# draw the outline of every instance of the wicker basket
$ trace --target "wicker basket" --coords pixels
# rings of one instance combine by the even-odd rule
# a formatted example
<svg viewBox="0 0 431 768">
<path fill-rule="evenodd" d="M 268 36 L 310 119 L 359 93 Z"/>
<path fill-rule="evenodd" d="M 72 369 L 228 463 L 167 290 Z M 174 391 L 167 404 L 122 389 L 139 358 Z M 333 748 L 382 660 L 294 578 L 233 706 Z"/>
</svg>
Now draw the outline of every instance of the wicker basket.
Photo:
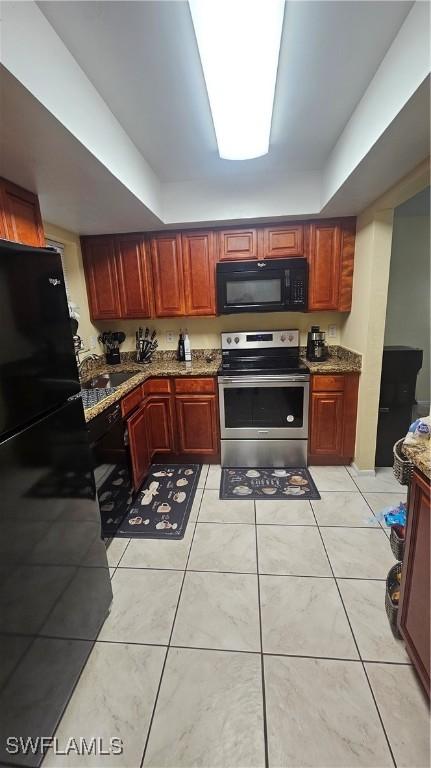
<svg viewBox="0 0 431 768">
<path fill-rule="evenodd" d="M 393 451 L 393 474 L 401 485 L 409 485 L 411 475 L 414 465 L 405 456 L 402 450 L 404 439 L 400 439 L 394 444 Z"/>
<path fill-rule="evenodd" d="M 402 561 L 404 556 L 405 534 L 405 526 L 402 526 L 395 525 L 391 527 L 390 538 L 390 544 L 393 554 L 397 561 Z M 401 529 L 399 528 L 404 529 L 403 535 L 401 535 L 397 529 Z"/>
<path fill-rule="evenodd" d="M 400 638 L 401 636 L 397 624 L 398 604 L 393 602 L 390 596 L 394 587 L 396 586 L 401 587 L 396 576 L 401 573 L 402 567 L 402 563 L 396 563 L 390 570 L 387 577 L 386 582 L 385 607 L 390 626 L 395 637 Z"/>
</svg>

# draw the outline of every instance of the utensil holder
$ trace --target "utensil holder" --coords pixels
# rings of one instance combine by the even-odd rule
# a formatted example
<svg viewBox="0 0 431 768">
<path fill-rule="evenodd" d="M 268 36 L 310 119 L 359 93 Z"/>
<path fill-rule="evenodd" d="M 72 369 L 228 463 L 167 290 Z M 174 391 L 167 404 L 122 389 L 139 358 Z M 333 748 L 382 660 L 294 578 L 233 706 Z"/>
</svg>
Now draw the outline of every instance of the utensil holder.
<svg viewBox="0 0 431 768">
<path fill-rule="evenodd" d="M 107 364 L 111 365 L 115 365 L 120 363 L 121 362 L 120 351 L 119 349 L 114 349 L 107 352 L 105 358 L 106 356 L 106 360 Z"/>
</svg>

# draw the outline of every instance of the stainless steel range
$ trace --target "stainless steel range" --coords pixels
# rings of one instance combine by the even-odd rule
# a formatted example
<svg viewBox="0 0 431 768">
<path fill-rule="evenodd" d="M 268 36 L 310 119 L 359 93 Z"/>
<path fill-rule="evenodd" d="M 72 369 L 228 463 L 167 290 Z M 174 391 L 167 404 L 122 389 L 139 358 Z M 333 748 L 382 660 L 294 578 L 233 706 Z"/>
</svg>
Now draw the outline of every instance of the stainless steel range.
<svg viewBox="0 0 431 768">
<path fill-rule="evenodd" d="M 221 333 L 222 363 L 218 373 L 221 438 L 221 466 L 307 466 L 309 386 L 309 368 L 299 360 L 299 330 L 280 330 L 276 331 Z"/>
</svg>

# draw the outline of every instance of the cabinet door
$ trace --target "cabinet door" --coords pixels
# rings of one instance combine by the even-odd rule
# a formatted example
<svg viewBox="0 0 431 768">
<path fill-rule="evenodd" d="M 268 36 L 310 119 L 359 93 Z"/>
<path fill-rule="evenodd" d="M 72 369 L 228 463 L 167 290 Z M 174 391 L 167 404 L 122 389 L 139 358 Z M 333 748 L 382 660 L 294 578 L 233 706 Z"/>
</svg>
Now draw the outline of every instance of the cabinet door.
<svg viewBox="0 0 431 768">
<path fill-rule="evenodd" d="M 162 396 L 151 396 L 146 400 L 147 418 L 147 429 L 150 457 L 157 453 L 171 453 L 175 452 L 174 437 L 174 412 L 171 395 L 166 395 Z"/>
<path fill-rule="evenodd" d="M 36 195 L 28 191 L 21 188 L 6 180 L 1 182 L 1 193 L 5 234 L 7 239 L 29 245 L 37 246 L 41 246 L 45 245 L 45 240 L 38 199 Z"/>
<path fill-rule="evenodd" d="M 328 223 L 313 223 L 310 227 L 310 254 L 309 287 L 309 310 L 338 310 L 339 297 L 340 265 L 340 226 Z"/>
<path fill-rule="evenodd" d="M 144 404 L 127 422 L 130 450 L 132 466 L 133 482 L 135 490 L 138 490 L 148 472 L 151 460 L 147 430 L 147 408 Z"/>
<path fill-rule="evenodd" d="M 151 317 L 149 287 L 149 276 L 148 272 L 149 266 L 146 251 L 146 245 L 142 236 L 130 235 L 116 235 L 116 250 L 117 270 L 119 281 L 119 287 L 121 314 L 122 318 L 130 318 Z"/>
<path fill-rule="evenodd" d="M 219 243 L 219 261 L 229 260 L 254 259 L 258 259 L 258 237 L 256 229 L 243 229 L 239 230 L 227 230 L 219 231 L 218 235 Z"/>
<path fill-rule="evenodd" d="M 430 518 L 431 514 L 429 482 L 417 472 L 413 472 L 410 490 L 405 549 L 403 565 L 399 614 L 399 627 L 414 666 L 429 696 L 430 692 Z"/>
<path fill-rule="evenodd" d="M 181 241 L 181 234 L 160 234 L 153 237 L 151 243 L 151 255 L 154 293 L 155 313 L 157 317 L 184 316 L 185 310 L 183 268 Z"/>
<path fill-rule="evenodd" d="M 217 402 L 216 395 L 176 395 L 178 451 L 182 453 L 192 454 L 217 455 L 218 449 Z"/>
<path fill-rule="evenodd" d="M 185 312 L 186 316 L 201 315 L 216 315 L 215 270 L 215 255 L 214 234 L 210 232 L 191 232 L 182 234 L 182 246 L 184 273 L 185 295 Z"/>
<path fill-rule="evenodd" d="M 263 230 L 263 258 L 284 258 L 292 256 L 302 256 L 304 253 L 303 225 L 281 225 L 279 226 L 265 227 Z"/>
<path fill-rule="evenodd" d="M 115 244 L 113 235 L 100 237 L 85 237 L 81 239 L 83 251 L 84 271 L 85 273 L 91 320 L 117 319 L 121 317 L 121 312 L 115 254 Z"/>
<path fill-rule="evenodd" d="M 336 456 L 342 454 L 343 428 L 343 404 L 344 394 L 341 392 L 312 392 L 311 397 L 311 412 L 310 416 L 311 420 L 310 439 L 310 454 L 316 455 L 323 454 Z"/>
</svg>

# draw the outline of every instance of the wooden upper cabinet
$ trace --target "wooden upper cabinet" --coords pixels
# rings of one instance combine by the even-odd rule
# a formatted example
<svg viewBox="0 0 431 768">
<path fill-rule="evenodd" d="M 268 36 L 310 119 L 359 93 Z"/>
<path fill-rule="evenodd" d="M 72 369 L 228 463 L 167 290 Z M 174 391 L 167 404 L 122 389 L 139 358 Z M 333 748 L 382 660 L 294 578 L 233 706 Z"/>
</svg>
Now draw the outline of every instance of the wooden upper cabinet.
<svg viewBox="0 0 431 768">
<path fill-rule="evenodd" d="M 259 258 L 258 251 L 258 234 L 255 228 L 245 229 L 222 230 L 218 232 L 218 257 L 220 261 L 230 260 L 253 259 Z"/>
<path fill-rule="evenodd" d="M 341 261 L 340 246 L 341 242 L 340 231 L 340 226 L 336 224 L 323 222 L 315 222 L 310 225 L 309 281 L 309 310 L 337 310 L 339 301 L 339 290 Z"/>
<path fill-rule="evenodd" d="M 155 313 L 156 317 L 182 316 L 185 312 L 184 280 L 181 235 L 177 233 L 160 233 L 151 238 L 151 255 Z"/>
<path fill-rule="evenodd" d="M 122 318 L 151 317 L 151 300 L 150 295 L 149 262 L 146 251 L 146 246 L 143 236 L 129 235 L 116 235 L 116 256 L 121 315 Z"/>
<path fill-rule="evenodd" d="M 216 314 L 215 265 L 215 238 L 213 232 L 188 232 L 182 234 L 182 247 L 184 274 L 185 298 L 185 312 L 186 316 L 201 315 L 207 316 Z"/>
<path fill-rule="evenodd" d="M 292 256 L 304 256 L 304 234 L 302 225 L 289 225 L 285 225 L 266 227 L 263 230 L 263 235 L 262 258 L 284 258 Z"/>
<path fill-rule="evenodd" d="M 22 188 L 6 180 L 0 180 L 0 199 L 2 211 L 0 228 L 4 230 L 4 237 L 9 240 L 33 246 L 45 246 L 45 240 L 38 199 L 37 195 Z"/>
<path fill-rule="evenodd" d="M 109 236 L 92 237 L 81 237 L 85 275 L 91 320 L 117 319 L 121 317 L 121 312 L 114 238 Z"/>
</svg>

